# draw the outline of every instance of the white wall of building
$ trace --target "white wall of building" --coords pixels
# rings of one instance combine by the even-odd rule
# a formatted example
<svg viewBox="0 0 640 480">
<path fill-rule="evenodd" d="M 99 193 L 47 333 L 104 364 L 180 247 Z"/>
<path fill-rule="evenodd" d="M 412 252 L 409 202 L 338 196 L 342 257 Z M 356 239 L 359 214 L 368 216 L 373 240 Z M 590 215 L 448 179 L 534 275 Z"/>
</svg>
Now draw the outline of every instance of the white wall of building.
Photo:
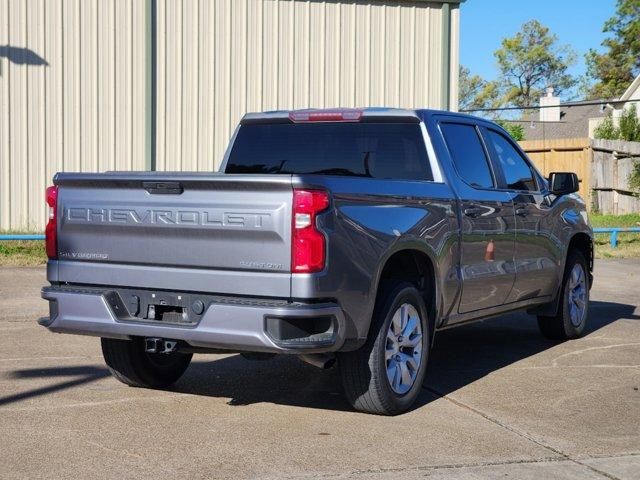
<svg viewBox="0 0 640 480">
<path fill-rule="evenodd" d="M 213 171 L 218 167 L 235 125 L 245 112 L 277 109 L 370 106 L 446 108 L 457 105 L 459 14 L 457 1 L 349 0 L 156 0 L 155 129 L 149 130 L 147 91 L 147 0 L 0 0 L 0 230 L 40 230 L 45 222 L 44 190 L 56 171 L 146 170 L 150 164 L 146 138 L 154 139 L 156 169 Z"/>
</svg>

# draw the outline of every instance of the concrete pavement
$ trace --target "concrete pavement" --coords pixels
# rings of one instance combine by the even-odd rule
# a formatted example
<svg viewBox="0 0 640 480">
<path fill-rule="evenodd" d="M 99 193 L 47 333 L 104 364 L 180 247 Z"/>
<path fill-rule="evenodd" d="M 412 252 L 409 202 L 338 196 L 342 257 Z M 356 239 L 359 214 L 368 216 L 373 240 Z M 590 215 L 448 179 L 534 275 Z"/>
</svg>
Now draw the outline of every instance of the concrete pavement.
<svg viewBox="0 0 640 480">
<path fill-rule="evenodd" d="M 288 357 L 254 363 L 237 356 L 195 355 L 193 365 L 170 392 L 128 388 L 110 377 L 104 366 L 97 338 L 51 334 L 34 322 L 47 311 L 38 294 L 44 282 L 44 269 L 0 269 L 0 478 L 146 478 L 171 476 L 181 478 L 338 478 L 378 479 L 395 478 L 640 478 L 640 262 L 628 260 L 602 261 L 597 262 L 588 336 L 579 340 L 557 345 L 539 336 L 534 319 L 520 313 L 439 333 L 429 366 L 428 383 L 416 408 L 401 417 L 387 418 L 354 413 L 343 399 L 337 371 L 321 371 Z"/>
</svg>

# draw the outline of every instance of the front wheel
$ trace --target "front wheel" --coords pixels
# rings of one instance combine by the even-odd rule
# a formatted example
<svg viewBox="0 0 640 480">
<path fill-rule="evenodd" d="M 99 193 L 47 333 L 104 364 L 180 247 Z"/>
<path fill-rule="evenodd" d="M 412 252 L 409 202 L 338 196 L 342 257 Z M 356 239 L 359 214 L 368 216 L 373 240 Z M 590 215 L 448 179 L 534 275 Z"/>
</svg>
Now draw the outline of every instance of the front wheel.
<svg viewBox="0 0 640 480">
<path fill-rule="evenodd" d="M 425 375 L 429 349 L 429 337 L 427 311 L 422 295 L 413 285 L 406 283 L 398 283 L 382 289 L 374 311 L 369 336 L 364 346 L 356 351 L 339 354 L 339 364 L 344 388 L 347 398 L 355 409 L 364 412 L 385 415 L 393 415 L 401 413 L 409 409 L 419 395 Z"/>
<path fill-rule="evenodd" d="M 186 370 L 192 358 L 192 354 L 184 354 L 176 352 L 168 353 L 146 353 L 144 346 L 144 339 L 138 338 L 131 340 L 121 340 L 105 338 L 101 338 L 103 356 L 112 375 L 120 381 L 130 386 L 152 388 L 164 388 L 176 382 Z"/>
<path fill-rule="evenodd" d="M 538 316 L 538 324 L 541 332 L 545 337 L 555 340 L 566 340 L 580 337 L 584 332 L 588 318 L 589 294 L 589 277 L 586 259 L 579 251 L 571 251 L 568 256 L 562 285 L 560 293 L 561 297 L 558 312 L 555 317 Z"/>
</svg>

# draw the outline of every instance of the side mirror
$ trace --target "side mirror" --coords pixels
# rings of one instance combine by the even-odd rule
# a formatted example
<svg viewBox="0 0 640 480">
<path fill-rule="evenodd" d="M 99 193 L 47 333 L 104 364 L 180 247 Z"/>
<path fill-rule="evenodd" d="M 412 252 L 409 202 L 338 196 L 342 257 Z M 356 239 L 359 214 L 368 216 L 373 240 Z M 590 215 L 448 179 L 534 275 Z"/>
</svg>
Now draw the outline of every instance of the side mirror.
<svg viewBox="0 0 640 480">
<path fill-rule="evenodd" d="M 579 180 L 577 174 L 570 172 L 552 172 L 549 176 L 549 182 L 551 193 L 557 196 L 565 195 L 579 191 Z"/>
</svg>

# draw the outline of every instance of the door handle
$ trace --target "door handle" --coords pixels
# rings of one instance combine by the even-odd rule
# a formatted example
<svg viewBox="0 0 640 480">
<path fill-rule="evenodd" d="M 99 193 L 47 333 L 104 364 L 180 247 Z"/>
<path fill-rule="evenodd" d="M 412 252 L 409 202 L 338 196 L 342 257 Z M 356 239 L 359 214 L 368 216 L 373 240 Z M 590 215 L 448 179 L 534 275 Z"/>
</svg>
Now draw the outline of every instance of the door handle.
<svg viewBox="0 0 640 480">
<path fill-rule="evenodd" d="M 472 217 L 476 217 L 478 216 L 482 213 L 482 209 L 478 207 L 470 207 L 464 209 L 463 212 L 466 216 Z"/>
<path fill-rule="evenodd" d="M 515 214 L 521 216 L 527 216 L 528 214 L 529 213 L 527 208 L 518 208 L 515 210 Z"/>
</svg>

